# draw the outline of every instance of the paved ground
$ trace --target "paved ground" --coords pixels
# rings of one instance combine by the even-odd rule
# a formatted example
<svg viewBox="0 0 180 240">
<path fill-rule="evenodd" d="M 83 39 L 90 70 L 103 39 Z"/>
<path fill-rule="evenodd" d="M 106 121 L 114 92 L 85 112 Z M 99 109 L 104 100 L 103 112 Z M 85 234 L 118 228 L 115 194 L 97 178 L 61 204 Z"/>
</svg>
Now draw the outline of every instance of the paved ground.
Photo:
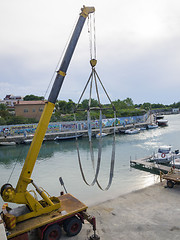
<svg viewBox="0 0 180 240">
<path fill-rule="evenodd" d="M 108 201 L 88 209 L 88 213 L 95 216 L 97 220 L 97 233 L 101 238 L 101 240 L 171 240 L 180 240 L 180 186 L 175 186 L 173 189 L 165 188 L 165 183 L 160 183 L 144 189 L 136 191 L 126 195 L 121 196 L 113 200 Z M 75 237 L 69 238 L 63 233 L 62 240 L 68 239 L 79 240 L 87 240 L 92 233 L 90 224 L 86 223 L 79 234 Z M 30 240 L 37 240 L 37 237 L 32 235 Z"/>
</svg>

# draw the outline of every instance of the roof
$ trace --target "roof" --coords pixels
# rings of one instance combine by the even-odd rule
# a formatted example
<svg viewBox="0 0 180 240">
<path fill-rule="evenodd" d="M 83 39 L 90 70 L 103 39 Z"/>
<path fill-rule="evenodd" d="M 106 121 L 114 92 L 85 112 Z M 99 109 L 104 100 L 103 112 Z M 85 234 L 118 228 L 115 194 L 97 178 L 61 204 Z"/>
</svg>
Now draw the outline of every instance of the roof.
<svg viewBox="0 0 180 240">
<path fill-rule="evenodd" d="M 19 101 L 14 105 L 45 105 L 45 101 Z"/>
</svg>

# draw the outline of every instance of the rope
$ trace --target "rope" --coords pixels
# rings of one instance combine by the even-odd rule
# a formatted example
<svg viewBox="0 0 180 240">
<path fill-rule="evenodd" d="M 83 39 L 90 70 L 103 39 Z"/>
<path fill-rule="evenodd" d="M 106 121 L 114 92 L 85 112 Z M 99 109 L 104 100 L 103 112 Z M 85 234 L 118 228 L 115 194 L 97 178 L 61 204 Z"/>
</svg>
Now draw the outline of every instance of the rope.
<svg viewBox="0 0 180 240">
<path fill-rule="evenodd" d="M 107 191 L 110 187 L 112 183 L 114 173 L 115 157 L 115 128 L 116 114 L 114 110 L 114 128 L 113 141 L 112 150 L 111 159 L 111 163 L 109 177 L 109 181 L 106 187 L 104 188 L 102 188 L 102 187 L 99 182 L 100 181 L 96 181 L 99 188 L 103 191 Z"/>
<path fill-rule="evenodd" d="M 95 21 L 95 11 L 93 14 L 93 22 L 92 20 L 92 16 L 90 15 L 92 15 L 91 13 L 88 17 L 87 25 L 88 24 L 89 41 L 90 55 L 90 59 L 96 59 L 96 36 Z"/>
<path fill-rule="evenodd" d="M 12 170 L 8 179 L 7 183 L 9 183 L 13 173 L 19 160 L 20 160 L 21 155 L 22 157 L 22 151 L 23 153 L 24 149 L 22 146 L 20 153 L 19 151 L 19 154 L 16 160 Z"/>
<path fill-rule="evenodd" d="M 81 174 L 84 181 L 88 186 L 92 186 L 96 183 L 99 188 L 104 191 L 107 191 L 110 187 L 111 186 L 114 173 L 115 155 L 115 127 L 116 115 L 114 105 L 113 105 L 111 100 L 100 79 L 96 72 L 94 67 L 92 67 L 92 71 L 83 91 L 81 95 L 77 105 L 75 109 L 76 109 L 77 112 L 77 108 L 88 85 L 90 82 L 90 89 L 88 105 L 87 114 L 87 121 L 88 129 L 89 143 L 90 153 L 92 164 L 94 171 L 95 175 L 93 181 L 90 183 L 87 182 L 82 166 L 80 154 L 78 141 L 77 134 L 77 124 L 75 112 L 74 113 L 74 118 L 76 122 L 76 145 L 78 157 L 78 161 L 80 169 Z M 96 75 L 100 82 L 109 100 L 113 107 L 114 111 L 114 131 L 112 149 L 111 160 L 109 176 L 109 180 L 107 186 L 104 188 L 101 186 L 98 180 L 98 177 L 100 169 L 102 152 L 102 112 L 99 93 L 98 89 Z M 95 84 L 97 97 L 100 111 L 99 121 L 100 135 L 98 147 L 98 157 L 96 167 L 95 169 L 94 158 L 94 154 L 92 142 L 92 134 L 91 119 L 90 110 L 91 102 L 92 88 L 93 78 L 95 82 Z"/>
</svg>

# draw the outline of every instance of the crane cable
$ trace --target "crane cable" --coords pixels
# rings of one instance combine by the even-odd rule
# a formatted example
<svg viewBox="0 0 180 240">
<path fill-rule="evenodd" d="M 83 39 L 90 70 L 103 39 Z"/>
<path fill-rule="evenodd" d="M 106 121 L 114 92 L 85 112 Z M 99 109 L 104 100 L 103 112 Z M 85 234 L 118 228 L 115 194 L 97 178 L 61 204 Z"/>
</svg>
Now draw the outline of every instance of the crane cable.
<svg viewBox="0 0 180 240">
<path fill-rule="evenodd" d="M 93 167 L 95 174 L 95 176 L 92 182 L 90 183 L 86 180 L 81 161 L 79 147 L 77 135 L 77 126 L 76 129 L 76 145 L 78 156 L 78 160 L 82 177 L 84 181 L 88 186 L 92 186 L 96 183 L 101 190 L 105 191 L 109 189 L 112 183 L 113 175 L 114 171 L 115 157 L 115 129 L 116 113 L 115 108 L 100 79 L 95 69 L 95 65 L 92 63 L 96 64 L 96 60 L 93 59 L 90 61 L 92 66 L 92 71 L 83 91 L 77 104 L 74 112 L 74 116 L 76 123 L 76 127 L 77 125 L 76 116 L 75 114 L 84 93 L 87 88 L 88 84 L 90 84 L 90 90 L 89 99 L 88 103 L 87 116 L 88 134 L 89 138 L 90 154 Z M 97 77 L 103 89 L 113 108 L 114 112 L 114 128 L 113 141 L 111 158 L 110 171 L 109 176 L 109 180 L 107 185 L 104 189 L 100 184 L 98 180 L 98 175 L 100 170 L 102 151 L 102 108 L 99 95 L 97 83 Z M 92 88 L 93 78 L 95 82 L 96 91 L 99 107 L 100 113 L 99 122 L 100 134 L 98 150 L 98 158 L 96 167 L 95 169 L 94 158 L 94 154 L 92 142 L 92 136 L 91 117 L 90 113 L 91 107 L 91 102 Z"/>
<path fill-rule="evenodd" d="M 95 12 L 92 14 L 88 15 L 88 19 L 87 23 L 88 27 L 89 39 L 90 57 L 90 59 L 96 59 L 96 36 L 95 21 Z M 93 16 L 93 20 L 92 22 L 92 18 Z"/>
</svg>

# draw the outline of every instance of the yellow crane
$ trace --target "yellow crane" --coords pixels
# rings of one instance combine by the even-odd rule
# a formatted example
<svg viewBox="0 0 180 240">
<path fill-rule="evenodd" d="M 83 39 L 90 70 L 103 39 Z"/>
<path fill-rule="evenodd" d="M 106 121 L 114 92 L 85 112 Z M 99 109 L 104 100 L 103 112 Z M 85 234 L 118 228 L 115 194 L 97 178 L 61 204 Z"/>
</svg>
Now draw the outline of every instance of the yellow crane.
<svg viewBox="0 0 180 240">
<path fill-rule="evenodd" d="M 61 227 L 63 227 L 68 236 L 74 236 L 80 232 L 84 219 L 87 219 L 93 226 L 94 234 L 90 239 L 99 239 L 95 232 L 96 231 L 95 218 L 90 216 L 86 212 L 87 206 L 70 194 L 66 193 L 58 197 L 50 197 L 40 188 L 34 182 L 31 178 L 31 175 L 36 161 L 49 123 L 51 118 L 56 101 L 65 77 L 67 70 L 80 35 L 85 21 L 89 14 L 93 13 L 96 9 L 93 7 L 87 7 L 83 6 L 78 20 L 68 46 L 65 53 L 56 76 L 54 83 L 37 128 L 20 175 L 16 188 L 15 188 L 9 183 L 4 184 L 1 188 L 1 195 L 4 201 L 19 204 L 23 204 L 22 206 L 12 209 L 8 207 L 5 207 L 1 215 L 9 234 L 6 238 L 10 239 L 23 240 L 28 239 L 28 232 L 33 229 L 40 229 L 41 235 L 41 239 L 46 240 L 53 238 L 55 240 L 60 238 L 61 234 Z M 27 188 L 29 184 L 33 185 L 37 193 L 41 196 L 41 200 L 36 199 Z"/>
</svg>

